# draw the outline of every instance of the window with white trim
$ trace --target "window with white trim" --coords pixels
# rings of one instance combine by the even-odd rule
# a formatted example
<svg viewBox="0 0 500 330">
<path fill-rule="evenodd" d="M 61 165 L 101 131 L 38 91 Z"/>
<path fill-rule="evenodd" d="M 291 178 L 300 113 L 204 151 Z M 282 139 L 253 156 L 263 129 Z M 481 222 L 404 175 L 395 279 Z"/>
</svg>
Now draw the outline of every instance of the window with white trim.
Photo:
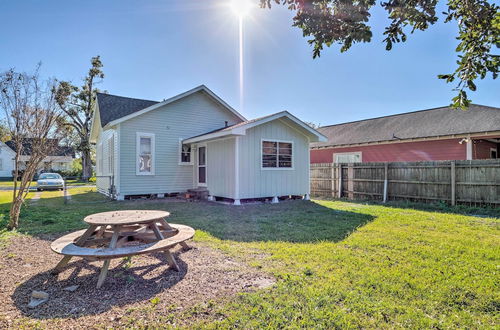
<svg viewBox="0 0 500 330">
<path fill-rule="evenodd" d="M 266 169 L 279 168 L 292 168 L 292 160 L 293 146 L 292 142 L 277 141 L 267 140 L 262 140 L 262 168 Z"/>
<path fill-rule="evenodd" d="M 184 144 L 182 143 L 182 139 L 179 139 L 179 164 L 182 165 L 192 165 L 192 149 L 190 144 Z"/>
<path fill-rule="evenodd" d="M 334 159 L 333 159 L 335 163 L 352 163 L 361 162 L 362 160 L 362 153 L 360 152 L 347 152 L 345 153 L 335 153 L 334 155 Z"/>
<path fill-rule="evenodd" d="M 154 164 L 155 138 L 154 134 L 148 133 L 137 133 L 136 156 L 137 161 L 136 172 L 137 175 L 154 175 Z"/>
<path fill-rule="evenodd" d="M 497 148 L 490 148 L 490 158 L 493 159 L 497 159 L 498 157 L 498 152 Z"/>
</svg>

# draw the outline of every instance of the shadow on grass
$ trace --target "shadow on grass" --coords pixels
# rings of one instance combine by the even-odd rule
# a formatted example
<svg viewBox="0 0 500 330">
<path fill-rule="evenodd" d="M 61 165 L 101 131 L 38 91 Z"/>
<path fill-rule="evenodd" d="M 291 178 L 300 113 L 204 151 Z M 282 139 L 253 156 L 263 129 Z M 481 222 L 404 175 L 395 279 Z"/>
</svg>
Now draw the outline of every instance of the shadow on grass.
<svg viewBox="0 0 500 330">
<path fill-rule="evenodd" d="M 63 197 L 42 198 L 37 202 L 26 207 L 22 210 L 20 232 L 50 240 L 62 233 L 88 227 L 82 220 L 86 216 L 94 213 L 112 210 L 137 209 L 156 209 L 169 211 L 172 215 L 166 220 L 172 223 L 178 223 L 190 226 L 198 230 L 202 230 L 219 239 L 242 242 L 263 241 L 279 241 L 303 243 L 322 241 L 338 242 L 360 227 L 373 220 L 374 217 L 366 214 L 337 210 L 323 206 L 311 201 L 296 200 L 292 201 L 285 201 L 278 204 L 248 204 L 240 206 L 224 205 L 212 202 L 187 202 L 166 199 L 125 201 L 120 202 L 108 201 L 100 194 L 92 192 L 73 196 L 71 202 L 64 204 Z M 1 204 L 0 210 L 8 210 L 8 204 Z M 0 223 L 3 228 L 6 224 L 6 216 Z"/>
<path fill-rule="evenodd" d="M 411 209 L 431 212 L 448 213 L 480 217 L 489 217 L 500 218 L 500 207 L 486 206 L 480 206 L 458 205 L 452 206 L 442 202 L 436 202 L 428 203 L 408 201 L 401 200 L 399 201 L 393 200 L 386 203 L 374 200 L 358 200 L 336 199 L 326 198 L 322 200 L 334 201 L 338 201 L 355 204 L 364 204 L 382 206 L 390 208 Z M 317 199 L 321 199 L 319 196 Z"/>
<path fill-rule="evenodd" d="M 171 215 L 167 220 L 172 223 L 186 224 L 222 240 L 242 242 L 267 241 L 280 241 L 294 243 L 311 243 L 321 241 L 339 242 L 358 228 L 373 220 L 374 216 L 332 209 L 310 201 L 288 201 L 277 204 L 261 204 L 245 205 L 237 207 L 210 202 L 187 202 L 164 199 L 158 200 L 115 202 L 111 201 L 103 202 L 104 198 L 96 193 L 85 193 L 74 197 L 70 203 L 65 204 L 62 197 L 42 198 L 37 202 L 24 208 L 21 218 L 21 232 L 47 240 L 51 240 L 63 233 L 87 227 L 82 219 L 89 214 L 111 210 L 138 209 L 157 209 L 170 211 Z M 173 286 L 184 278 L 188 270 L 188 265 L 177 257 L 182 272 L 162 271 L 151 278 L 145 278 L 143 272 L 165 265 L 162 254 L 161 263 L 137 267 L 112 266 L 103 288 L 99 291 L 95 287 L 101 263 L 96 266 L 80 259 L 68 265 L 62 276 L 57 277 L 47 272 L 37 274 L 19 285 L 12 296 L 15 306 L 26 316 L 41 319 L 58 317 L 63 318 L 100 314 L 116 306 L 121 307 L 132 303 L 146 300 Z M 49 293 L 50 300 L 34 310 L 27 309 L 27 305 L 32 290 L 43 290 Z M 81 284 L 76 293 L 68 293 L 62 288 L 76 284 Z M 1 204 L 0 211 L 4 211 L 9 204 Z"/>
<path fill-rule="evenodd" d="M 174 286 L 184 278 L 188 270 L 187 264 L 179 257 L 179 253 L 173 253 L 180 268 L 179 272 L 169 269 L 164 253 L 159 253 L 152 254 L 159 262 L 147 265 L 133 266 L 129 267 L 126 260 L 122 260 L 117 266 L 110 268 L 104 285 L 99 289 L 95 288 L 102 262 L 91 264 L 81 259 L 69 264 L 60 275 L 54 275 L 47 271 L 35 275 L 19 285 L 15 290 L 11 297 L 15 305 L 24 315 L 38 319 L 78 317 L 88 315 L 94 315 L 102 313 L 114 308 L 149 299 L 161 292 Z M 33 309 L 27 307 L 33 290 L 42 290 L 48 293 L 50 298 L 47 302 Z M 73 292 L 65 291 L 64 288 L 73 285 L 78 285 L 77 291 Z M 85 275 L 78 275 L 84 271 Z"/>
</svg>

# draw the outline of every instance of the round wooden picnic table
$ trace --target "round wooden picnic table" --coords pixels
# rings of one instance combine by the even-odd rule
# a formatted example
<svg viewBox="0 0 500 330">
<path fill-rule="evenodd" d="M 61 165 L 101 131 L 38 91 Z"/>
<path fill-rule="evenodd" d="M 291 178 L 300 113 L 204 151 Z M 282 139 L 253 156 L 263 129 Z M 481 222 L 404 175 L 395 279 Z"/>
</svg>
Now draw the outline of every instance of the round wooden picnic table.
<svg viewBox="0 0 500 330">
<path fill-rule="evenodd" d="M 93 214 L 88 216 L 84 218 L 84 222 L 88 223 L 90 225 L 117 225 L 138 224 L 149 223 L 155 220 L 159 220 L 167 218 L 170 214 L 170 213 L 166 211 L 154 210 L 125 210 L 121 211 L 111 211 Z"/>
<path fill-rule="evenodd" d="M 194 230 L 189 226 L 170 224 L 164 219 L 171 214 L 165 211 L 151 210 L 127 210 L 98 213 L 85 217 L 84 221 L 90 225 L 88 229 L 68 234 L 58 239 L 51 244 L 52 251 L 64 255 L 63 259 L 56 266 L 53 271 L 57 275 L 73 256 L 78 256 L 93 260 L 105 260 L 98 279 L 97 288 L 101 287 L 106 277 L 110 262 L 110 259 L 159 251 L 164 251 L 170 266 L 179 272 L 179 268 L 169 249 L 179 244 L 184 248 L 189 248 L 185 241 L 194 236 Z M 129 242 L 140 242 L 141 245 L 123 246 Z M 100 247 L 92 248 L 91 245 L 101 245 L 109 243 L 108 247 Z"/>
</svg>

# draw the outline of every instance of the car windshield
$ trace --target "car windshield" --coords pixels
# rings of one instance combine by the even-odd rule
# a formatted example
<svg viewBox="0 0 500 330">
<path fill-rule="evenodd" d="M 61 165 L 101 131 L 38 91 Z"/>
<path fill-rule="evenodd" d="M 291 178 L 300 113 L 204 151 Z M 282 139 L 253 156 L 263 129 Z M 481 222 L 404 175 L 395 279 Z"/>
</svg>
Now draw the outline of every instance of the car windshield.
<svg viewBox="0 0 500 330">
<path fill-rule="evenodd" d="M 53 173 L 48 173 L 44 174 L 41 174 L 39 178 L 40 179 L 61 179 L 61 176 L 59 174 Z"/>
</svg>

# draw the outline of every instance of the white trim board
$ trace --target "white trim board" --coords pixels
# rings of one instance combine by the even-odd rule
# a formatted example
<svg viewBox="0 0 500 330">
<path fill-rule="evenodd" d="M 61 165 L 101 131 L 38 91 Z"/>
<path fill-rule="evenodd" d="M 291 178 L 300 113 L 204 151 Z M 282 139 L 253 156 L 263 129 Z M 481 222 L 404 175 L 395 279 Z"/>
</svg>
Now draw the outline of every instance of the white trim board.
<svg viewBox="0 0 500 330">
<path fill-rule="evenodd" d="M 185 143 L 192 143 L 210 140 L 228 136 L 239 136 L 246 135 L 246 131 L 251 128 L 257 126 L 279 119 L 286 118 L 290 120 L 309 134 L 309 138 L 313 138 L 314 142 L 326 142 L 327 138 L 326 137 L 286 111 L 283 111 L 278 113 L 258 119 L 244 123 L 237 124 L 223 129 L 222 130 L 195 137 L 189 138 L 183 141 Z"/>
</svg>

